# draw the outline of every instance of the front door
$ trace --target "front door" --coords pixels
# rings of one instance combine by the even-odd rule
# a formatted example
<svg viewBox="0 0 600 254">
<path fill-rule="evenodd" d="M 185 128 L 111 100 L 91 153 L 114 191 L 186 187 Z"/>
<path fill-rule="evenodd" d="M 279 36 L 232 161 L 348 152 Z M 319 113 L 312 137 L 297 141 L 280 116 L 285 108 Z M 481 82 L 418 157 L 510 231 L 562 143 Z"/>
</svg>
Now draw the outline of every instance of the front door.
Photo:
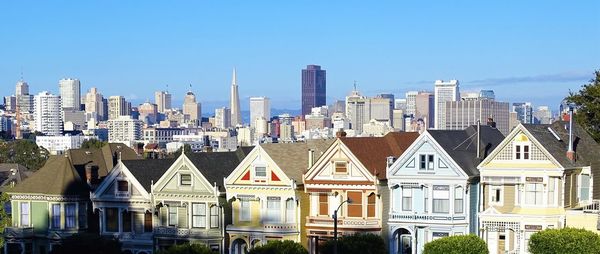
<svg viewBox="0 0 600 254">
<path fill-rule="evenodd" d="M 499 235 L 498 246 L 498 254 L 504 254 L 505 252 L 506 235 L 505 234 L 501 234 Z"/>
<path fill-rule="evenodd" d="M 398 254 L 412 254 L 412 239 L 411 235 L 407 234 L 402 234 L 404 235 L 400 235 L 399 242 Z"/>
</svg>

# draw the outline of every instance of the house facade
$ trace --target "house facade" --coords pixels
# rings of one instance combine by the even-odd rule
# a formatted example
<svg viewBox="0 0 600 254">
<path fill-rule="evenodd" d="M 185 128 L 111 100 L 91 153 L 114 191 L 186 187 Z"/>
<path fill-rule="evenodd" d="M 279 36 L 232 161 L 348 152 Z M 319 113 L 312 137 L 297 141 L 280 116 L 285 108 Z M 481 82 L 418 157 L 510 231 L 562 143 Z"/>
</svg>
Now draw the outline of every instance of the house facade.
<svg viewBox="0 0 600 254">
<path fill-rule="evenodd" d="M 503 140 L 503 136 L 497 129 L 487 126 L 472 126 L 464 130 L 425 130 L 387 170 L 388 187 L 390 191 L 389 210 L 383 213 L 390 213 L 387 227 L 390 253 L 422 253 L 425 244 L 438 238 L 455 235 L 477 234 L 477 213 L 479 197 L 479 173 L 476 167 L 481 160 L 497 145 Z"/>
<path fill-rule="evenodd" d="M 229 253 L 246 253 L 252 248 L 273 240 L 290 240 L 307 245 L 303 221 L 303 216 L 308 209 L 308 198 L 304 193 L 302 186 L 302 174 L 308 169 L 309 157 L 313 158 L 322 154 L 333 141 L 329 140 L 310 140 L 306 142 L 294 143 L 261 144 L 253 149 L 248 155 L 225 180 L 225 185 L 227 192 L 227 198 L 232 208 L 232 223 L 227 226 L 227 234 L 231 243 Z"/>
<path fill-rule="evenodd" d="M 584 210 L 594 203 L 600 196 L 600 191 L 593 187 L 600 172 L 598 167 L 599 149 L 598 145 L 578 124 L 565 122 L 556 122 L 550 125 L 518 125 L 491 154 L 479 165 L 481 180 L 480 234 L 487 243 L 490 253 L 529 253 L 527 248 L 531 235 L 538 231 L 550 228 L 561 228 L 569 225 L 576 226 L 581 222 Z M 597 220 L 597 207 L 593 216 Z"/>
<path fill-rule="evenodd" d="M 418 137 L 418 133 L 405 133 L 393 132 L 381 137 L 360 137 L 352 138 L 344 137 L 343 133 L 315 162 L 309 164 L 309 170 L 303 175 L 304 189 L 309 197 L 309 209 L 305 224 L 308 241 L 308 249 L 310 253 L 317 253 L 320 244 L 334 236 L 334 222 L 332 216 L 338 210 L 338 236 L 360 233 L 369 233 L 380 234 L 387 240 L 387 230 L 382 232 L 382 226 L 387 224 L 387 216 L 383 211 L 388 211 L 389 189 L 386 181 L 386 167 L 391 163 L 388 157 L 397 158 Z"/>
</svg>

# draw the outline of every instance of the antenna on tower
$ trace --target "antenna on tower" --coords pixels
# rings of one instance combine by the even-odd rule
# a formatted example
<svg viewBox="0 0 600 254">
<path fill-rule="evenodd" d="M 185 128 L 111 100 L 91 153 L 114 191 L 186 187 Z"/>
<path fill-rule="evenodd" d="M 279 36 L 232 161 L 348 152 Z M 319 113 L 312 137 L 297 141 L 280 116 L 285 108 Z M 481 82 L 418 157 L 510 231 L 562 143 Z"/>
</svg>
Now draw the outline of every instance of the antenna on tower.
<svg viewBox="0 0 600 254">
<path fill-rule="evenodd" d="M 192 89 L 192 84 L 190 82 L 189 86 L 191 92 Z"/>
<path fill-rule="evenodd" d="M 21 73 L 20 77 L 20 81 L 23 81 L 24 80 L 23 75 L 23 68 L 21 65 L 21 70 L 20 75 Z"/>
<path fill-rule="evenodd" d="M 358 81 L 354 80 L 354 91 L 358 90 L 357 89 L 356 86 L 357 88 L 357 82 Z"/>
<path fill-rule="evenodd" d="M 168 94 L 168 83 L 166 86 L 166 91 Z"/>
</svg>

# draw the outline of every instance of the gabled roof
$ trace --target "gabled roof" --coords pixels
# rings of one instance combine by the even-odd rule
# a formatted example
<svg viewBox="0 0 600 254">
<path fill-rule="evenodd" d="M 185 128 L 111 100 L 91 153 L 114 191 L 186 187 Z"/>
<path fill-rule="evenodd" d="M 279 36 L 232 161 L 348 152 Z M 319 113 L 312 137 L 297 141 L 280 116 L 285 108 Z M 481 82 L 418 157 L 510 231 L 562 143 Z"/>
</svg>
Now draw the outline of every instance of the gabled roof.
<svg viewBox="0 0 600 254">
<path fill-rule="evenodd" d="M 567 158 L 566 153 L 568 149 L 569 135 L 568 126 L 570 122 L 558 121 L 551 124 L 537 125 L 525 124 L 523 126 L 564 168 L 578 167 L 585 166 L 589 166 L 593 163 L 600 163 L 600 146 L 581 126 L 574 122 L 573 125 L 573 149 L 576 155 L 576 160 L 572 161 Z M 560 140 L 556 138 L 549 128 L 553 130 Z"/>
<path fill-rule="evenodd" d="M 68 158 L 64 156 L 51 156 L 42 168 L 25 180 L 7 192 L 12 193 L 22 193 L 71 196 L 81 196 L 85 197 L 89 196 L 89 188 L 86 182 L 82 180 Z"/>
<path fill-rule="evenodd" d="M 7 186 L 12 182 L 19 183 L 32 174 L 33 172 L 28 170 L 25 166 L 15 163 L 0 163 L 0 189 L 11 186 Z"/>
<path fill-rule="evenodd" d="M 504 137 L 498 129 L 483 125 L 479 127 L 481 132 L 480 137 L 480 158 L 477 158 L 477 126 L 471 126 L 463 130 L 426 130 L 446 152 L 464 171 L 468 176 L 475 176 L 479 175 L 479 171 L 477 167 L 481 161 L 489 155 L 494 149 L 498 145 L 503 141 Z"/>
<path fill-rule="evenodd" d="M 323 140 L 309 140 L 305 142 L 291 143 L 276 143 L 260 144 L 262 148 L 277 165 L 290 179 L 294 180 L 298 183 L 302 183 L 302 176 L 308 168 L 308 150 L 311 149 L 314 151 L 314 161 L 316 161 L 335 140 L 333 139 L 325 139 Z"/>
<path fill-rule="evenodd" d="M 157 181 L 175 161 L 177 159 L 147 159 L 143 160 L 122 160 L 122 162 L 126 167 L 149 194 L 151 191 L 151 187 L 152 183 Z"/>
<path fill-rule="evenodd" d="M 420 134 L 416 132 L 391 132 L 382 137 L 341 137 L 340 140 L 373 175 L 377 175 L 380 180 L 386 179 L 387 157 L 392 156 L 397 159 L 413 142 Z"/>
<path fill-rule="evenodd" d="M 82 178 L 85 177 L 85 166 L 89 164 L 98 167 L 98 176 L 100 179 L 106 176 L 111 169 L 116 165 L 120 153 L 120 155 L 122 160 L 132 160 L 139 159 L 135 151 L 124 144 L 120 143 L 110 143 L 99 149 L 94 148 L 90 149 L 71 149 L 68 151 L 68 155 L 72 163 L 76 170 Z"/>
</svg>

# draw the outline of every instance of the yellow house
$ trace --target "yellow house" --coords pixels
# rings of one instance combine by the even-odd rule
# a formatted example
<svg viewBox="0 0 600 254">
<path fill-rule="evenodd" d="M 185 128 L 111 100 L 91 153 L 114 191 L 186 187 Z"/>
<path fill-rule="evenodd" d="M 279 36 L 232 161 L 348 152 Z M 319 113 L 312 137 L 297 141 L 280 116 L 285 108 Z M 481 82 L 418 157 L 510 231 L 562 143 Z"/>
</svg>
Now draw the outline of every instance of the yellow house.
<svg viewBox="0 0 600 254">
<path fill-rule="evenodd" d="M 600 191 L 593 188 L 593 179 L 600 175 L 598 164 L 599 152 L 598 145 L 582 128 L 575 124 L 570 128 L 568 122 L 556 122 L 550 125 L 518 125 L 511 132 L 478 167 L 481 174 L 481 184 L 480 223 L 479 228 L 481 236 L 487 243 L 490 253 L 527 253 L 529 238 L 535 232 L 549 228 L 561 228 L 577 221 L 584 215 L 583 208 L 589 208 L 593 201 L 600 198 Z"/>
<path fill-rule="evenodd" d="M 306 245 L 304 225 L 304 219 L 308 210 L 308 198 L 304 194 L 302 184 L 302 175 L 309 166 L 309 162 L 316 160 L 334 140 L 312 140 L 300 143 L 261 144 L 255 147 L 230 175 L 225 178 L 225 184 L 227 198 L 231 204 L 232 212 L 232 224 L 228 225 L 226 229 L 230 242 L 230 248 L 229 253 L 245 253 L 252 248 L 273 240 L 292 240 Z"/>
</svg>

